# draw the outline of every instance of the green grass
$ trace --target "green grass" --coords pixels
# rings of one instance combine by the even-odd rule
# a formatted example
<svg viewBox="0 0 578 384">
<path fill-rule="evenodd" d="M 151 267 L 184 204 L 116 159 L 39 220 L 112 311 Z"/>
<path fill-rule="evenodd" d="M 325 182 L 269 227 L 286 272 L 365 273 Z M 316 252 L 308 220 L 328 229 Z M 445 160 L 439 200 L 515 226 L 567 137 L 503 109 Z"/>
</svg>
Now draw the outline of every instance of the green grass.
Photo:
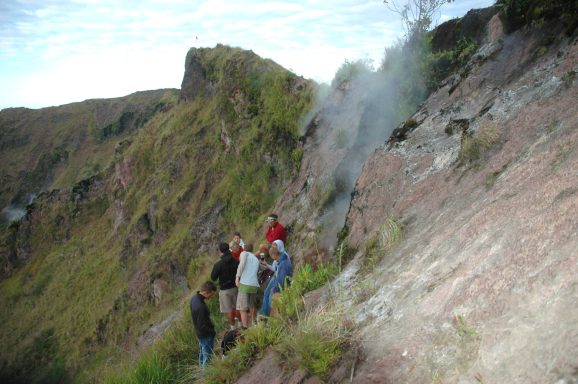
<svg viewBox="0 0 578 384">
<path fill-rule="evenodd" d="M 66 190 L 59 198 L 42 197 L 35 202 L 32 221 L 22 224 L 19 230 L 19 246 L 30 251 L 30 260 L 23 266 L 17 266 L 13 276 L 0 282 L 0 306 L 12 309 L 1 313 L 0 342 L 7 347 L 0 352 L 0 364 L 6 374 L 19 371 L 24 361 L 20 358 L 43 332 L 52 331 L 53 348 L 46 365 L 54 364 L 77 382 L 85 382 L 104 370 L 115 372 L 125 365 L 133 368 L 124 350 L 136 352 L 135 340 L 152 324 L 162 321 L 186 295 L 174 277 L 185 277 L 194 288 L 214 263 L 214 248 L 209 244 L 209 254 L 197 254 L 200 245 L 199 228 L 207 228 L 207 217 L 225 234 L 239 229 L 249 237 L 262 222 L 262 215 L 271 209 L 282 185 L 300 164 L 298 142 L 299 122 L 311 103 L 313 90 L 307 83 L 296 89 L 297 78 L 286 70 L 238 49 L 205 50 L 205 64 L 216 83 L 216 90 L 210 98 L 181 103 L 154 115 L 138 130 L 100 138 L 100 150 L 90 162 L 79 162 L 74 170 L 62 164 L 57 176 L 58 184 L 66 188 L 68 180 L 86 171 L 87 175 L 98 169 L 98 176 L 79 200 Z M 190 320 L 186 315 L 170 340 L 171 347 L 162 347 L 139 368 L 143 378 L 164 376 L 167 366 L 179 379 L 191 374 L 191 355 L 195 357 L 196 339 L 192 337 Z M 240 119 L 228 101 L 229 92 L 244 92 L 251 105 L 251 113 Z M 158 304 L 151 295 L 154 280 L 164 280 L 170 287 Z M 226 152 L 219 137 L 224 122 L 235 146 Z M 91 155 L 92 144 L 68 155 L 70 161 Z M 94 125 L 88 123 L 88 140 L 96 144 Z M 117 155 L 113 150 L 117 138 L 125 143 Z M 66 137 L 67 127 L 61 134 Z"/>
<path fill-rule="evenodd" d="M 304 369 L 308 372 L 322 377 L 328 374 L 330 370 L 343 354 L 350 341 L 351 331 L 344 320 L 344 314 L 334 308 L 328 307 L 322 307 L 301 317 L 299 321 L 290 325 L 288 331 L 288 336 L 282 339 L 275 349 L 280 355 L 284 366 L 289 369 Z"/>
<path fill-rule="evenodd" d="M 221 359 L 215 358 L 206 370 L 205 374 L 199 378 L 199 382 L 204 383 L 234 383 L 252 364 L 256 360 L 263 356 L 264 351 L 269 347 L 277 344 L 287 336 L 287 330 L 283 324 L 275 319 L 271 319 L 266 327 L 262 324 L 244 331 L 244 340 L 240 343 L 228 353 L 226 359 Z"/>
<path fill-rule="evenodd" d="M 294 275 L 290 286 L 282 292 L 280 296 L 273 301 L 273 308 L 276 310 L 280 317 L 288 321 L 297 319 L 299 312 L 304 308 L 303 295 L 320 287 L 331 281 L 337 272 L 337 267 L 333 264 L 319 265 L 315 271 L 310 264 L 304 264 L 299 267 Z"/>
</svg>

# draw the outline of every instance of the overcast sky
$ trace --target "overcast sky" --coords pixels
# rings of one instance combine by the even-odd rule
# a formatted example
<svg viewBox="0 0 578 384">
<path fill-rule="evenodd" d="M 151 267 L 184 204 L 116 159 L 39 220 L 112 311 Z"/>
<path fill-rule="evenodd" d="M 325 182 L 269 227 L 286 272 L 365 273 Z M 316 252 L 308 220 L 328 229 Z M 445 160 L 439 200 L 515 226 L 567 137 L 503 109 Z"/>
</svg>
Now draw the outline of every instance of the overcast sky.
<svg viewBox="0 0 578 384">
<path fill-rule="evenodd" d="M 299 0 L 288 2 L 250 0 L 244 1 L 228 0 L 0 0 L 0 108 L 23 106 L 37 108 L 96 98 L 125 96 L 136 91 L 164 88 L 180 88 L 186 53 L 190 47 L 213 47 L 218 43 L 249 49 L 265 58 L 269 58 L 299 75 L 321 82 L 330 82 L 337 69 L 345 60 L 370 59 L 379 64 L 385 47 L 394 44 L 402 34 L 402 26 L 398 15 L 388 10 L 381 0 Z M 456 0 L 442 8 L 438 17 L 439 22 L 464 15 L 471 8 L 481 8 L 494 4 L 493 0 Z"/>
</svg>

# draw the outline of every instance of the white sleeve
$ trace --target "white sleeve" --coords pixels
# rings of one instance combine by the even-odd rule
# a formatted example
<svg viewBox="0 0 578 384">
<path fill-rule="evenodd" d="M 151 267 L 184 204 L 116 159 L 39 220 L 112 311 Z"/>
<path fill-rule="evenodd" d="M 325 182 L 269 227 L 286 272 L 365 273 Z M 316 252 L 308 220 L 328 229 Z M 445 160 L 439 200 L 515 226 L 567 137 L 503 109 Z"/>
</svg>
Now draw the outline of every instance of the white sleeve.
<svg viewBox="0 0 578 384">
<path fill-rule="evenodd" d="M 247 252 L 245 251 L 240 254 L 240 260 L 236 276 L 240 277 L 244 269 L 247 258 Z"/>
</svg>

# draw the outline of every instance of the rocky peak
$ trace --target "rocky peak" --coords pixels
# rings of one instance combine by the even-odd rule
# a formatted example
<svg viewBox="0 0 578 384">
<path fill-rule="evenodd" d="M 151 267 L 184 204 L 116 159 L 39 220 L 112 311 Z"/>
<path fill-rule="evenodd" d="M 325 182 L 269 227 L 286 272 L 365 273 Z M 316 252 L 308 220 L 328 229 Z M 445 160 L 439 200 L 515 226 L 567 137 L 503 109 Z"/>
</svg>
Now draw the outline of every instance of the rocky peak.
<svg viewBox="0 0 578 384">
<path fill-rule="evenodd" d="M 206 72 L 203 66 L 202 49 L 191 48 L 186 56 L 185 65 L 185 70 L 181 86 L 180 96 L 181 100 L 191 100 L 203 94 L 206 90 L 208 83 L 206 76 Z"/>
</svg>

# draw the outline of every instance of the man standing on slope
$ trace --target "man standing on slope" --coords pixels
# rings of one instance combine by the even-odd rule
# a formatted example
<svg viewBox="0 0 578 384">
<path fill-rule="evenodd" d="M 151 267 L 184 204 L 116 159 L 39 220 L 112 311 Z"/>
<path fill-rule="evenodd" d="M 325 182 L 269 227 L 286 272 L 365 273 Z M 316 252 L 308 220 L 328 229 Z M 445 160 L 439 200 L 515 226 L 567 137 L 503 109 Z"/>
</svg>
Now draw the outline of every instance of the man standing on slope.
<svg viewBox="0 0 578 384">
<path fill-rule="evenodd" d="M 231 252 L 227 243 L 223 242 L 219 244 L 219 250 L 221 255 L 220 259 L 214 266 L 211 273 L 211 280 L 216 281 L 218 280 L 220 288 L 219 295 L 220 310 L 227 318 L 231 329 L 235 328 L 234 312 L 233 311 L 236 305 L 237 297 L 237 288 L 235 284 L 236 275 L 239 262 L 232 257 Z"/>
<path fill-rule="evenodd" d="M 199 366 L 204 369 L 212 357 L 214 341 L 216 333 L 210 317 L 210 312 L 204 300 L 209 299 L 216 293 L 216 287 L 214 283 L 210 281 L 206 281 L 201 287 L 199 291 L 191 298 L 190 307 L 192 319 L 199 345 Z"/>
<path fill-rule="evenodd" d="M 270 214 L 266 221 L 268 224 L 268 228 L 266 232 L 266 237 L 267 241 L 271 244 L 276 240 L 282 240 L 285 245 L 286 241 L 286 235 L 284 227 L 278 222 L 278 215 L 274 214 Z"/>
</svg>

